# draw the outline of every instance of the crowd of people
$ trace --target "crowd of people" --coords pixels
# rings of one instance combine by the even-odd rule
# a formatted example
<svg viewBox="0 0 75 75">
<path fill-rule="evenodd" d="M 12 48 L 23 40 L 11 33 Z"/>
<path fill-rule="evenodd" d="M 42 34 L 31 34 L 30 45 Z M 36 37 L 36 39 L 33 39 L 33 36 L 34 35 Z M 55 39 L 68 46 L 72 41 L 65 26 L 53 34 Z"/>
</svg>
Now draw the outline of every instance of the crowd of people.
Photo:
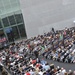
<svg viewBox="0 0 75 75">
<path fill-rule="evenodd" d="M 68 71 L 70 72 L 66 72 L 66 68 L 65 70 L 62 66 L 61 69 L 59 66 L 55 67 L 54 64 L 50 64 L 46 61 L 44 59 L 40 59 L 39 54 L 40 56 L 42 55 L 48 59 L 56 60 L 57 61 L 71 63 L 75 63 L 75 27 L 71 27 L 73 28 L 66 28 L 63 30 L 61 30 L 55 31 L 53 27 L 52 29 L 53 30 L 47 33 L 44 33 L 44 35 L 38 35 L 37 37 L 33 37 L 29 39 L 23 40 L 22 41 L 15 44 L 16 43 L 11 44 L 8 48 L 6 48 L 0 52 L 0 61 L 11 73 L 11 75 L 74 75 L 75 73 L 75 72 L 74 72 L 70 70 Z"/>
<path fill-rule="evenodd" d="M 45 58 L 56 60 L 62 62 L 71 63 L 75 63 L 75 39 L 74 35 L 75 37 L 75 32 L 70 31 L 72 30 L 66 29 L 66 35 L 64 35 L 64 33 L 62 38 L 64 38 L 60 41 L 63 41 L 61 43 L 63 44 L 60 45 L 60 42 L 59 42 L 61 38 L 61 35 L 60 38 L 57 40 L 56 45 L 54 43 L 54 47 L 56 47 L 52 50 L 48 50 L 43 53 L 43 56 L 47 57 Z M 55 39 L 54 42 L 56 41 Z M 56 37 L 55 36 L 55 38 L 56 38 Z"/>
</svg>

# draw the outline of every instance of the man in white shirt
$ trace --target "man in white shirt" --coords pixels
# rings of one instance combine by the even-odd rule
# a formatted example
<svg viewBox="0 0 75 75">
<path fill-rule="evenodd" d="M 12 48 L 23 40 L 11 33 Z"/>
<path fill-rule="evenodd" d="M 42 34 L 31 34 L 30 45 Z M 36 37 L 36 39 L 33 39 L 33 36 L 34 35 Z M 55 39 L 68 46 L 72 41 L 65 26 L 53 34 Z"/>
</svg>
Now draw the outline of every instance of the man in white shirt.
<svg viewBox="0 0 75 75">
<path fill-rule="evenodd" d="M 61 71 L 63 75 L 67 72 L 66 71 L 64 68 L 61 68 Z"/>
<path fill-rule="evenodd" d="M 29 75 L 35 75 L 35 72 L 32 70 L 31 69 L 29 73 L 31 74 Z"/>
<path fill-rule="evenodd" d="M 43 75 L 43 72 L 40 70 L 38 74 L 41 75 Z"/>
</svg>

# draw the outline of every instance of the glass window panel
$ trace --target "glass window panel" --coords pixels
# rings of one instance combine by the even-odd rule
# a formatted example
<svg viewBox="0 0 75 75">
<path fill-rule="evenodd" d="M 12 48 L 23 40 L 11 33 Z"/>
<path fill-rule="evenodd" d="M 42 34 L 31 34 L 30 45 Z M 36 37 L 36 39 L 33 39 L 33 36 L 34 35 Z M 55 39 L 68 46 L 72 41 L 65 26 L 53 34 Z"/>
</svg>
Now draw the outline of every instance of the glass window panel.
<svg viewBox="0 0 75 75">
<path fill-rule="evenodd" d="M 16 39 L 20 38 L 19 35 L 18 31 L 17 26 L 13 26 L 15 27 L 12 27 L 12 31 L 14 36 L 14 39 Z"/>
<path fill-rule="evenodd" d="M 4 8 L 3 6 L 2 8 L 0 8 L 1 9 L 0 12 L 1 14 L 0 15 L 4 14 L 5 9 Z"/>
<path fill-rule="evenodd" d="M 12 8 L 11 12 L 12 10 L 15 11 L 20 10 L 20 6 L 17 2 L 12 0 L 11 2 L 10 0 L 11 8 L 12 6 L 11 10 Z"/>
<path fill-rule="evenodd" d="M 0 20 L 0 28 L 2 28 L 2 25 Z"/>
<path fill-rule="evenodd" d="M 14 36 L 12 30 L 12 28 L 8 27 L 10 28 L 5 28 L 5 31 L 8 37 L 9 42 L 13 42 L 14 40 Z"/>
<path fill-rule="evenodd" d="M 3 3 L 8 5 L 9 4 L 9 0 L 3 0 Z"/>
<path fill-rule="evenodd" d="M 25 29 L 23 23 L 22 25 L 18 25 L 19 30 L 21 37 L 26 37 L 26 34 Z"/>
<path fill-rule="evenodd" d="M 9 23 L 7 17 L 6 17 L 2 19 L 4 27 L 10 26 L 9 25 Z"/>
<path fill-rule="evenodd" d="M 11 0 L 10 1 L 11 4 L 17 3 L 16 0 L 15 1 Z"/>
<path fill-rule="evenodd" d="M 20 1 L 18 0 L 15 1 L 19 4 L 20 4 Z"/>
<path fill-rule="evenodd" d="M 4 7 L 3 6 L 3 4 L 1 0 L 0 2 L 0 8 Z"/>
<path fill-rule="evenodd" d="M 4 7 L 6 8 L 7 5 L 11 6 L 10 5 L 10 4 L 9 0 L 3 0 L 3 2 L 2 2 Z"/>
<path fill-rule="evenodd" d="M 20 10 L 20 5 L 19 0 L 14 0 L 16 1 L 10 0 L 11 6 L 15 8 L 19 8 Z"/>
<path fill-rule="evenodd" d="M 23 21 L 23 19 L 22 14 L 15 14 L 16 22 L 18 23 L 22 23 Z"/>
<path fill-rule="evenodd" d="M 16 23 L 13 15 L 8 17 L 10 24 L 11 25 L 17 24 Z"/>
<path fill-rule="evenodd" d="M 17 3 L 11 3 L 11 5 L 13 8 L 17 8 Z"/>
<path fill-rule="evenodd" d="M 4 31 L 2 30 L 0 30 L 0 36 L 1 38 L 5 36 Z"/>
<path fill-rule="evenodd" d="M 10 5 L 6 5 L 5 8 L 5 12 L 4 10 L 5 14 L 8 13 L 9 10 L 9 14 L 12 10 L 12 9 Z"/>
</svg>

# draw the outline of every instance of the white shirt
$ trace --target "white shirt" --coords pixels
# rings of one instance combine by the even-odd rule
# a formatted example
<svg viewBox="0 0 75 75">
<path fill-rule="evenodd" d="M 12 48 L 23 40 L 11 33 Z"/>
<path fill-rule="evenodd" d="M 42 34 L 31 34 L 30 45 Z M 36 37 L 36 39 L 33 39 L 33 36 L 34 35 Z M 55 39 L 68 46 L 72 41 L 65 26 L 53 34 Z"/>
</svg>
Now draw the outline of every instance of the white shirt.
<svg viewBox="0 0 75 75">
<path fill-rule="evenodd" d="M 64 68 L 62 71 L 63 75 L 64 75 L 65 72 L 66 74 L 66 70 Z"/>
<path fill-rule="evenodd" d="M 1 56 L 2 60 L 3 60 L 7 59 L 3 56 L 2 58 Z"/>
<path fill-rule="evenodd" d="M 15 63 L 16 62 L 12 62 L 11 65 L 14 65 Z"/>
<path fill-rule="evenodd" d="M 42 75 L 43 75 L 43 71 L 42 73 L 41 71 L 37 74 Z"/>
<path fill-rule="evenodd" d="M 34 75 L 34 72 L 32 71 L 28 72 L 31 74 L 29 75 Z"/>
</svg>

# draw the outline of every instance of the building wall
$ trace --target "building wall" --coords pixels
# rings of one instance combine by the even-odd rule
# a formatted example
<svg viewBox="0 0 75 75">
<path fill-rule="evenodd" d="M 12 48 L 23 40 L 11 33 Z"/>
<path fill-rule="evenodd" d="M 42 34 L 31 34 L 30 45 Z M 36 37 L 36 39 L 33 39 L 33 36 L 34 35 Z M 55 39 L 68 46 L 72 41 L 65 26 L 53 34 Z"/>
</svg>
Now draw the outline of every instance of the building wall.
<svg viewBox="0 0 75 75">
<path fill-rule="evenodd" d="M 55 30 L 60 29 L 64 29 L 66 27 L 70 27 L 75 26 L 73 22 L 75 19 L 75 0 L 20 0 L 21 9 L 23 14 L 25 24 L 27 36 L 29 38 L 33 36 L 37 36 L 39 34 L 44 34 L 42 33 L 50 31 L 53 26 L 55 29 Z"/>
</svg>

